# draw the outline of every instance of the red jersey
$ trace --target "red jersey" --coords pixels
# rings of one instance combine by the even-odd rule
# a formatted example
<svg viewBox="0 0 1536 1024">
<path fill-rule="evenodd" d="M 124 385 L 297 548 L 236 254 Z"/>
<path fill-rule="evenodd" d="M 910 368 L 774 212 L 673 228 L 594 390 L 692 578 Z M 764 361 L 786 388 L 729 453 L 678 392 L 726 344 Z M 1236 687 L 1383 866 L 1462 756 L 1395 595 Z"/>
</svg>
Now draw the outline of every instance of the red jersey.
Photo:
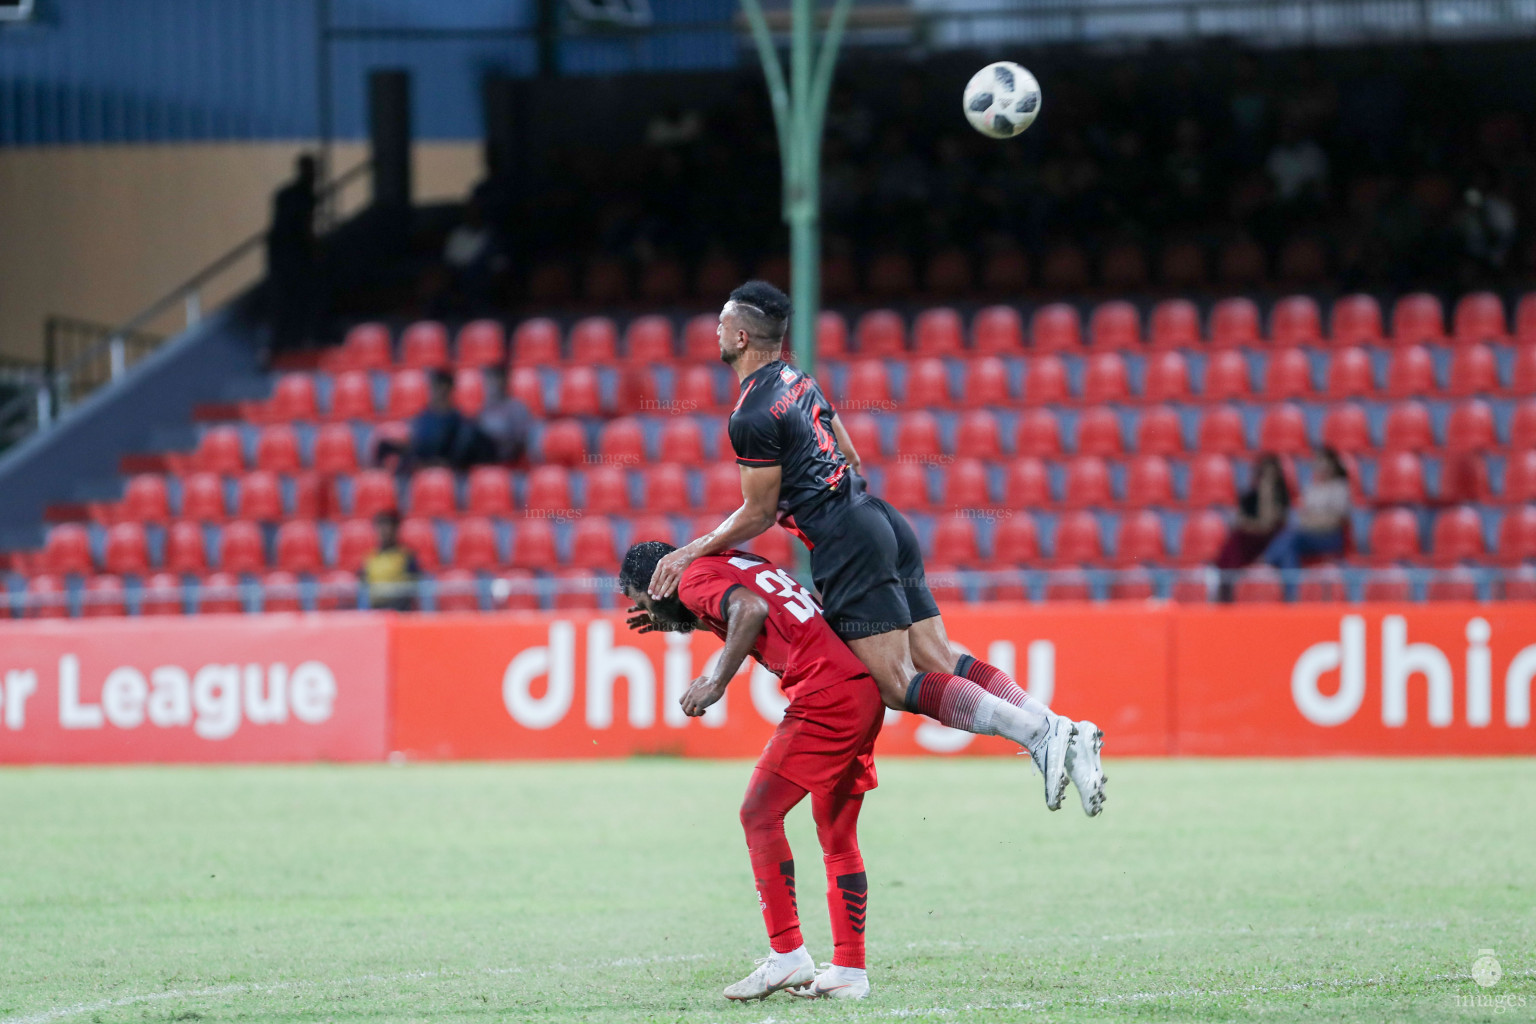
<svg viewBox="0 0 1536 1024">
<path fill-rule="evenodd" d="M 764 598 L 770 610 L 751 652 L 757 660 L 780 677 L 781 690 L 792 699 L 850 679 L 869 675 L 865 666 L 827 624 L 815 599 L 789 573 L 759 556 L 735 549 L 695 559 L 681 577 L 677 594 L 684 605 L 697 616 L 701 624 L 723 640 L 727 633 L 727 600 L 733 591 L 742 586 Z"/>
</svg>

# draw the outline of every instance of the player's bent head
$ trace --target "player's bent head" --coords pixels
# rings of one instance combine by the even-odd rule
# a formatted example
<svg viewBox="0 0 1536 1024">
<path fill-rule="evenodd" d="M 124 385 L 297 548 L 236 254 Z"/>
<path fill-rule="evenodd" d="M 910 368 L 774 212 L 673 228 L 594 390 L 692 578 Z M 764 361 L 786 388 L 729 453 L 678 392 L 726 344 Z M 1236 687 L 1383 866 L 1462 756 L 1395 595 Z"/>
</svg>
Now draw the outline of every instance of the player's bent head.
<svg viewBox="0 0 1536 1024">
<path fill-rule="evenodd" d="M 721 313 L 722 337 L 722 358 L 733 363 L 737 340 L 744 335 L 748 346 L 755 349 L 778 351 L 786 334 L 791 313 L 791 304 L 787 295 L 773 285 L 761 280 L 751 280 L 732 291 Z"/>
<path fill-rule="evenodd" d="M 658 600 L 649 596 L 648 589 L 657 565 L 663 557 L 675 550 L 674 546 L 663 541 L 653 540 L 636 543 L 629 548 L 624 557 L 619 574 L 619 585 L 625 596 L 661 623 L 676 628 L 690 628 L 697 623 L 696 617 L 683 604 L 677 594 Z"/>
</svg>

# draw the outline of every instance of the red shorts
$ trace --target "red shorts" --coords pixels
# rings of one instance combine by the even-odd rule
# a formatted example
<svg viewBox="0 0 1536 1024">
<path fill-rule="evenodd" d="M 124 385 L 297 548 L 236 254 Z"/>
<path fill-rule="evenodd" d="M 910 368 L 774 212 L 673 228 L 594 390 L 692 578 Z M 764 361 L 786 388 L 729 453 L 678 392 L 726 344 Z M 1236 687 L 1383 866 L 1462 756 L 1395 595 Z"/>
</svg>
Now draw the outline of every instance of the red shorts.
<svg viewBox="0 0 1536 1024">
<path fill-rule="evenodd" d="M 793 700 L 758 760 L 758 767 L 771 772 L 817 795 L 859 794 L 877 787 L 873 748 L 883 722 L 885 709 L 875 681 L 868 675 L 852 677 Z"/>
</svg>

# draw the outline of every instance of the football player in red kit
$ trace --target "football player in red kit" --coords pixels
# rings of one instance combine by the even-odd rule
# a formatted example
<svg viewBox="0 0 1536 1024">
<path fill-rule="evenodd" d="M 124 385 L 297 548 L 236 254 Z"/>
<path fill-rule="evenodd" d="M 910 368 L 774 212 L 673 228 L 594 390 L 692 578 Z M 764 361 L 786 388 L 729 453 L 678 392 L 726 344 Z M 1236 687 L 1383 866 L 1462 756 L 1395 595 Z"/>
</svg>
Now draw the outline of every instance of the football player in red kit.
<svg viewBox="0 0 1536 1024">
<path fill-rule="evenodd" d="M 725 989 L 727 999 L 761 999 L 781 989 L 808 997 L 861 998 L 867 995 L 864 932 L 868 885 L 855 831 L 864 793 L 877 785 L 872 750 L 885 712 L 877 686 L 862 663 L 828 626 L 815 599 L 789 573 L 756 555 L 732 549 L 694 560 L 682 575 L 675 595 L 657 600 L 646 592 L 656 565 L 674 547 L 658 540 L 634 544 L 626 554 L 619 578 L 624 593 L 636 604 L 629 626 L 642 631 L 703 627 L 726 641 L 713 671 L 694 680 L 680 700 L 686 715 L 698 716 L 719 699 L 749 653 L 778 676 L 789 705 L 754 769 L 740 813 L 771 949 L 749 976 Z M 794 862 L 784 829 L 785 815 L 808 794 L 824 859 L 834 947 L 832 965 L 818 975 L 803 942 L 797 913 Z"/>
</svg>

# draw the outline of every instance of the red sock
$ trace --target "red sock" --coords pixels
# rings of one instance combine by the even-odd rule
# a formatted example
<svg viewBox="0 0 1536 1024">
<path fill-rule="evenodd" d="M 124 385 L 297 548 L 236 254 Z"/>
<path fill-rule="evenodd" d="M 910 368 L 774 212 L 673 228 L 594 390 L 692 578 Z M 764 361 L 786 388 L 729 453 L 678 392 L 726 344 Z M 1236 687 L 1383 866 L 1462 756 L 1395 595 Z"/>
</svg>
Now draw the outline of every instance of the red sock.
<svg viewBox="0 0 1536 1024">
<path fill-rule="evenodd" d="M 813 811 L 822 848 L 828 884 L 827 897 L 834 946 L 833 963 L 839 967 L 865 968 L 865 931 L 868 889 L 864 863 L 857 843 L 856 826 L 863 796 L 813 797 Z"/>
<path fill-rule="evenodd" d="M 968 655 L 962 655 L 956 666 L 955 675 L 971 680 L 980 686 L 987 692 L 1015 706 L 1022 707 L 1028 694 L 1012 677 L 995 666 Z"/>
<path fill-rule="evenodd" d="M 741 813 L 756 887 L 772 950 L 782 953 L 791 951 L 803 945 L 796 900 L 794 860 L 784 830 L 784 816 L 805 796 L 807 791 L 773 773 L 756 768 L 751 779 Z"/>
<path fill-rule="evenodd" d="M 908 688 L 906 704 L 909 711 L 926 715 L 947 726 L 975 733 L 990 732 L 991 712 L 986 707 L 987 692 L 974 682 L 948 673 L 928 672 L 914 676 Z"/>
</svg>

